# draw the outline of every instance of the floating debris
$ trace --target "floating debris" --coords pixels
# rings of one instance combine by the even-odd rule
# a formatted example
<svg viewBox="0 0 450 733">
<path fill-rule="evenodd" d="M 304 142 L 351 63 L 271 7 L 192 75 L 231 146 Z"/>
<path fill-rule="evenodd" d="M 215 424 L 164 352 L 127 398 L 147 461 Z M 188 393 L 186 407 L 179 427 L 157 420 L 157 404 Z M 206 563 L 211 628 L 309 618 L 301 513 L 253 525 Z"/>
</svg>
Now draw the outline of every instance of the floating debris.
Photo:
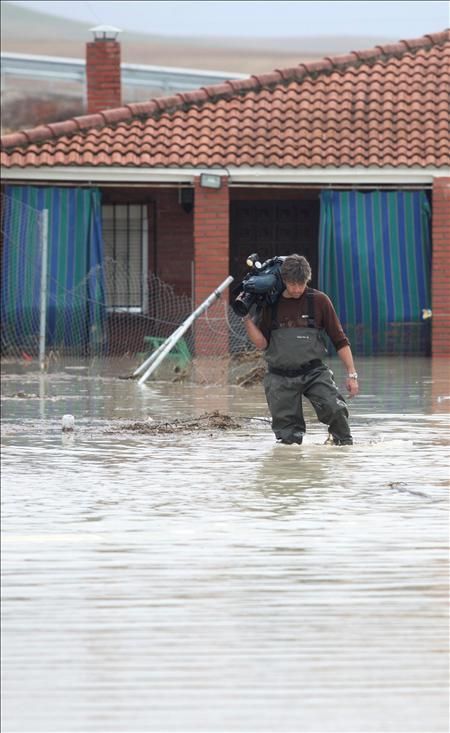
<svg viewBox="0 0 450 733">
<path fill-rule="evenodd" d="M 405 482 L 400 481 L 398 482 L 389 482 L 388 486 L 393 489 L 402 493 L 406 493 L 424 498 L 430 499 L 429 495 L 423 492 L 414 490 L 409 488 Z"/>
<path fill-rule="evenodd" d="M 38 395 L 33 393 L 27 393 L 23 391 L 19 391 L 11 395 L 6 395 L 7 398 L 12 399 L 34 399 L 38 398 Z"/>
<path fill-rule="evenodd" d="M 113 431 L 131 431 L 146 434 L 171 434 L 183 432 L 193 432 L 213 430 L 228 430 L 239 429 L 242 425 L 229 415 L 221 414 L 218 410 L 211 413 L 206 413 L 196 418 L 159 422 L 152 420 L 138 421 L 129 423 L 125 423 L 113 428 Z"/>
</svg>

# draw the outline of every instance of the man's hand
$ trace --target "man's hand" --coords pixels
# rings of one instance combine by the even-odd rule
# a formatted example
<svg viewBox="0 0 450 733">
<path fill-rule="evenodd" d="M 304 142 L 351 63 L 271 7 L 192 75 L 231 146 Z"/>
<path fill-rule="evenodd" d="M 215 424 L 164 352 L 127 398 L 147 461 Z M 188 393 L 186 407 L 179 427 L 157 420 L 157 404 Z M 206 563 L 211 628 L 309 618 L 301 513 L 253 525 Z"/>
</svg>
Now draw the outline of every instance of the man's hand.
<svg viewBox="0 0 450 733">
<path fill-rule="evenodd" d="M 359 390 L 359 386 L 357 378 L 349 377 L 347 377 L 346 384 L 347 389 L 349 393 L 350 397 L 356 396 L 358 394 Z"/>
<path fill-rule="evenodd" d="M 356 396 L 359 392 L 358 379 L 358 375 L 356 371 L 350 346 L 347 345 L 340 348 L 337 353 L 345 367 L 347 372 L 347 377 L 346 384 L 350 397 Z"/>
</svg>

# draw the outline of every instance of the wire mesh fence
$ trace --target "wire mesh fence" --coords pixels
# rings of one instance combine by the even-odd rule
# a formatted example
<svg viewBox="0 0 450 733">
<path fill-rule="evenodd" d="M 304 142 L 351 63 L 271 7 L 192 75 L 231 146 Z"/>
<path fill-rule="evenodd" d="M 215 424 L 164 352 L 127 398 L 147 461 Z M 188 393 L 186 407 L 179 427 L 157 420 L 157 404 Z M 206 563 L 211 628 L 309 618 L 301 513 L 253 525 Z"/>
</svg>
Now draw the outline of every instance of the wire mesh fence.
<svg viewBox="0 0 450 733">
<path fill-rule="evenodd" d="M 179 327 L 194 309 L 190 296 L 177 294 L 172 286 L 153 274 L 126 267 L 123 260 L 106 257 L 74 279 L 71 258 L 55 257 L 51 247 L 45 252 L 45 225 L 43 212 L 25 204 L 12 206 L 8 196 L 1 196 L 2 276 L 2 324 L 1 347 L 2 362 L 17 365 L 39 366 L 41 355 L 44 369 L 56 370 L 79 364 L 95 365 L 97 372 L 111 373 L 112 364 L 120 377 L 122 372 L 129 374 Z M 242 322 L 229 307 L 228 296 L 226 293 L 201 315 L 177 343 L 156 373 L 157 378 L 191 378 L 207 383 L 226 382 L 230 359 L 239 361 L 243 355 L 255 351 L 248 341 Z"/>
</svg>

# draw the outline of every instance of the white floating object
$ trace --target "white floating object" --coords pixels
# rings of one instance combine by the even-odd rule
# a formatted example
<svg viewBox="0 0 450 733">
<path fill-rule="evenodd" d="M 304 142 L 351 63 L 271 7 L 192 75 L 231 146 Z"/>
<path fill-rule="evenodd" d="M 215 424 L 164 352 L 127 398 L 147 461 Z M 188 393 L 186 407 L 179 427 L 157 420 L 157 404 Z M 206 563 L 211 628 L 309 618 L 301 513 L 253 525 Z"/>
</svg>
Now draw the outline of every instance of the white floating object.
<svg viewBox="0 0 450 733">
<path fill-rule="evenodd" d="M 62 431 L 65 432 L 69 432 L 74 430 L 74 416 L 70 414 L 67 414 L 62 417 Z"/>
</svg>

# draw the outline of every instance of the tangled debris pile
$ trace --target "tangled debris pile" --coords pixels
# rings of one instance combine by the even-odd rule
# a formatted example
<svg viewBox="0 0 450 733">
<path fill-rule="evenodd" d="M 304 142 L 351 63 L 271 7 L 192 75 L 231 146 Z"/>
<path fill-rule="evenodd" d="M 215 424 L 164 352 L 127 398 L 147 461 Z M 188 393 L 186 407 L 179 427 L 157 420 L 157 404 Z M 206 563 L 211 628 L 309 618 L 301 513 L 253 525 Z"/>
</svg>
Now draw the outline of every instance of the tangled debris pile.
<svg viewBox="0 0 450 733">
<path fill-rule="evenodd" d="M 243 375 L 236 378 L 236 382 L 239 386 L 246 387 L 252 386 L 256 384 L 260 384 L 262 381 L 266 372 L 266 368 L 263 366 L 256 366 L 247 373 Z"/>
<path fill-rule="evenodd" d="M 206 413 L 198 417 L 184 420 L 176 420 L 164 422 L 148 421 L 139 421 L 123 424 L 115 428 L 114 431 L 131 431 L 146 434 L 171 434 L 183 432 L 191 432 L 213 430 L 226 430 L 239 429 L 242 425 L 229 415 L 221 414 L 218 410 L 211 413 Z"/>
<path fill-rule="evenodd" d="M 242 387 L 248 387 L 260 384 L 263 380 L 266 370 L 266 366 L 260 352 L 256 350 L 250 350 L 245 352 L 241 352 L 233 356 L 232 365 L 232 376 L 236 384 Z"/>
</svg>

